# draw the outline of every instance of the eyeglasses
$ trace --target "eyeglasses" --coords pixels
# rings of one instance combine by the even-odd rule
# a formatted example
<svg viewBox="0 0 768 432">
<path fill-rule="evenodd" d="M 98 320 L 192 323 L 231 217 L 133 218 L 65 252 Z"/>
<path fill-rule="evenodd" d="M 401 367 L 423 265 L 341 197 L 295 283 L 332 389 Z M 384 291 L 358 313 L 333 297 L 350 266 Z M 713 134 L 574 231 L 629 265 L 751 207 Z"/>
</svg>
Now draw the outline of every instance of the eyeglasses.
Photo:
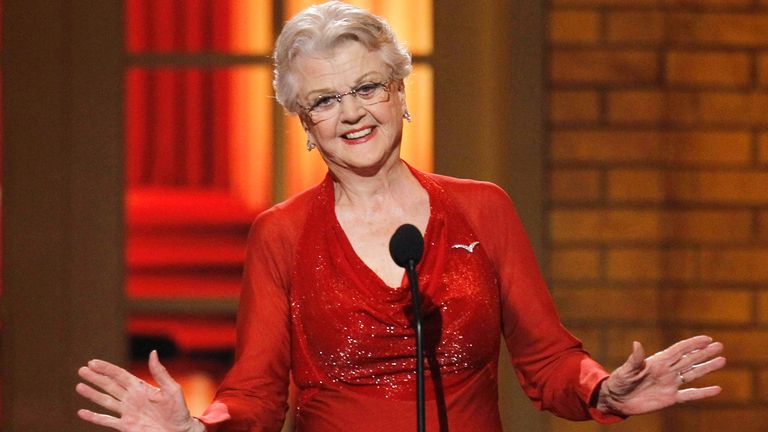
<svg viewBox="0 0 768 432">
<path fill-rule="evenodd" d="M 362 105 L 367 106 L 389 101 L 391 80 L 383 83 L 373 82 L 364 83 L 344 93 L 331 94 L 321 95 L 315 98 L 311 105 L 300 107 L 305 111 L 312 121 L 316 123 L 335 117 L 339 112 L 342 98 L 348 95 L 354 96 L 359 100 Z"/>
</svg>

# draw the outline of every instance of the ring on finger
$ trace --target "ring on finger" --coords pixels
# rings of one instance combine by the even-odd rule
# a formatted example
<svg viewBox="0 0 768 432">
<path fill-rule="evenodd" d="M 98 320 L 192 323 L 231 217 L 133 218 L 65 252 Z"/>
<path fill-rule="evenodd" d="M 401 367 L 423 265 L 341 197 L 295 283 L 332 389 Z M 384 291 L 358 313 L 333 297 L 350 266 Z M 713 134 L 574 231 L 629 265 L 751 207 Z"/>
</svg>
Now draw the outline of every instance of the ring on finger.
<svg viewBox="0 0 768 432">
<path fill-rule="evenodd" d="M 687 382 L 684 376 L 684 371 L 678 371 L 678 375 L 680 380 L 680 384 L 683 385 Z"/>
</svg>

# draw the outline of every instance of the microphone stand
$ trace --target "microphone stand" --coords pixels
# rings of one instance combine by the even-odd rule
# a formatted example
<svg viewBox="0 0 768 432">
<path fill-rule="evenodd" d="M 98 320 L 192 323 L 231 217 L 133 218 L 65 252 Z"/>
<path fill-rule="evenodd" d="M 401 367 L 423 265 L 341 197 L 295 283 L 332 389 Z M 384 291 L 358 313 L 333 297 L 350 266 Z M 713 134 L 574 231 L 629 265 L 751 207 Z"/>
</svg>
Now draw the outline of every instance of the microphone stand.
<svg viewBox="0 0 768 432">
<path fill-rule="evenodd" d="M 422 321 L 420 292 L 418 286 L 418 279 L 415 267 L 416 263 L 413 259 L 407 261 L 406 272 L 411 290 L 414 314 L 416 342 L 416 364 L 417 386 L 417 432 L 425 432 L 425 405 L 424 382 L 423 355 Z"/>
</svg>

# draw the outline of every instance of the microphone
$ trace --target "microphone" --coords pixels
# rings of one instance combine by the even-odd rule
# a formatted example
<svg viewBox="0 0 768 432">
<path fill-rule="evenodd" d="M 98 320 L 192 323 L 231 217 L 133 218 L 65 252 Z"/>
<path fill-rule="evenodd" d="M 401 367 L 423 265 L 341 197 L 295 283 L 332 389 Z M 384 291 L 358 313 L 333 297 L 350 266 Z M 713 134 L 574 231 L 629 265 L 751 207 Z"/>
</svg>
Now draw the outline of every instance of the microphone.
<svg viewBox="0 0 768 432">
<path fill-rule="evenodd" d="M 424 244 L 422 236 L 419 230 L 414 225 L 408 224 L 404 224 L 397 229 L 391 238 L 389 246 L 391 256 L 396 264 L 401 267 L 406 268 L 411 265 L 414 267 L 421 259 L 423 252 Z"/>
<path fill-rule="evenodd" d="M 422 257 L 424 248 L 423 238 L 418 228 L 410 224 L 404 224 L 397 229 L 391 238 L 389 246 L 391 256 L 398 266 L 405 268 L 410 285 L 412 295 L 416 344 L 417 406 L 417 432 L 425 432 L 425 409 L 422 330 L 421 303 L 418 285 L 418 279 L 415 267 Z"/>
</svg>

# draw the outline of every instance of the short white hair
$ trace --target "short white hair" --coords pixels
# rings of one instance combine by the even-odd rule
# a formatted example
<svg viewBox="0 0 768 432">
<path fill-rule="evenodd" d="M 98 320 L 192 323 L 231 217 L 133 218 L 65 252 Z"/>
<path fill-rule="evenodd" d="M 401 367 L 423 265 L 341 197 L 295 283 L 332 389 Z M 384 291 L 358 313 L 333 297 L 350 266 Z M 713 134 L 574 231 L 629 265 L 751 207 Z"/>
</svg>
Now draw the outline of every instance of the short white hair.
<svg viewBox="0 0 768 432">
<path fill-rule="evenodd" d="M 390 78 L 396 80 L 404 80 L 412 71 L 412 56 L 403 44 L 399 43 L 389 24 L 383 19 L 364 9 L 338 1 L 330 1 L 323 4 L 309 7 L 295 16 L 286 23 L 275 43 L 274 58 L 274 77 L 273 84 L 277 99 L 288 112 L 297 113 L 300 107 L 298 100 L 298 84 L 292 69 L 293 61 L 300 55 L 327 53 L 340 44 L 350 40 L 359 42 L 369 50 L 378 52 L 384 62 L 390 69 Z"/>
</svg>

